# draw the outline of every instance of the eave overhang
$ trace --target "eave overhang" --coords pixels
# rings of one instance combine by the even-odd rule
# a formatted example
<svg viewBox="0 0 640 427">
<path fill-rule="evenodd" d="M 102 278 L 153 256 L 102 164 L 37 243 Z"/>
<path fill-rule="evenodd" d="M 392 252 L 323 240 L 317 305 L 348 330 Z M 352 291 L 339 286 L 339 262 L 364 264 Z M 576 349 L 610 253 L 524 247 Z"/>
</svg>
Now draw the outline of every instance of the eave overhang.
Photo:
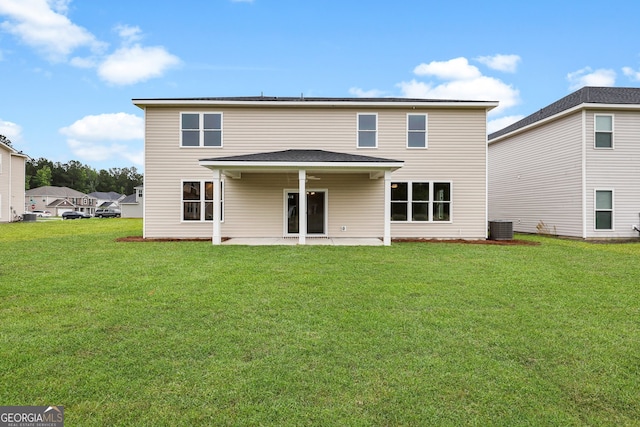
<svg viewBox="0 0 640 427">
<path fill-rule="evenodd" d="M 300 170 L 305 170 L 310 173 L 368 173 L 372 179 L 382 177 L 385 171 L 395 171 L 404 165 L 403 161 L 319 150 L 287 150 L 283 151 L 204 159 L 199 160 L 199 165 L 214 170 L 220 170 L 224 174 L 232 178 L 240 178 L 242 173 L 294 173 Z"/>
</svg>

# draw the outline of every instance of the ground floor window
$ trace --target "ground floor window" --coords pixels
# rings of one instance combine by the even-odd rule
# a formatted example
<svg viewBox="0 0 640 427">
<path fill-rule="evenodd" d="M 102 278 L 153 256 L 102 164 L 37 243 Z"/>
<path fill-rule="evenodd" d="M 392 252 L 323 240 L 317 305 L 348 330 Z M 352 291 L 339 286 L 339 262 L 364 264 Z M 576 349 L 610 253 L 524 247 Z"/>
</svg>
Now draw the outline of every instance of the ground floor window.
<svg viewBox="0 0 640 427">
<path fill-rule="evenodd" d="M 613 190 L 595 190 L 595 230 L 613 230 Z"/>
<path fill-rule="evenodd" d="M 441 221 L 446 222 L 451 221 L 451 182 L 425 181 L 411 181 L 407 182 L 391 182 L 391 220 L 395 222 L 434 222 Z"/>
<path fill-rule="evenodd" d="M 187 221 L 213 221 L 213 206 L 214 200 L 213 181 L 184 181 L 182 184 L 182 220 Z M 221 221 L 223 220 L 224 206 L 224 186 L 221 180 L 221 196 L 220 203 Z"/>
</svg>

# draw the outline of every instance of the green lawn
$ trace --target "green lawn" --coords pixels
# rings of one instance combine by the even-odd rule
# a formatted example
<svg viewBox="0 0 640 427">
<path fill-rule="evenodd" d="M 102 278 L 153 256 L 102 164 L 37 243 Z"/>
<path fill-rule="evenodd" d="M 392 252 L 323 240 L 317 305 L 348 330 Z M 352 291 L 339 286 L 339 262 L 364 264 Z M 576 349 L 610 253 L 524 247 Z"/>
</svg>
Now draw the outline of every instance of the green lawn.
<svg viewBox="0 0 640 427">
<path fill-rule="evenodd" d="M 531 236 L 518 237 L 541 242 L 540 246 L 503 246 L 399 242 L 389 247 L 271 247 L 213 246 L 207 242 L 115 242 L 117 237 L 141 234 L 141 221 L 123 219 L 87 220 L 0 224 L 0 405 L 64 405 L 66 426 L 229 426 L 288 425 L 295 426 L 558 425 L 640 425 L 640 244 L 596 244 Z"/>
</svg>

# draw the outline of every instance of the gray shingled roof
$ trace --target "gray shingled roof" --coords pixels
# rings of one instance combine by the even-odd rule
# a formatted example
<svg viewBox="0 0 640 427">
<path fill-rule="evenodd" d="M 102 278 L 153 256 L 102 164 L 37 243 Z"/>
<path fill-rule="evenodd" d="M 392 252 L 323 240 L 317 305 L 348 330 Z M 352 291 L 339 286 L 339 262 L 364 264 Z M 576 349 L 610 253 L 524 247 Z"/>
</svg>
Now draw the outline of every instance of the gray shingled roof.
<svg viewBox="0 0 640 427">
<path fill-rule="evenodd" d="M 395 162 L 402 163 L 402 161 L 376 157 L 341 153 L 322 150 L 295 150 L 291 149 L 282 151 L 251 154 L 203 159 L 199 161 L 232 162 L 279 162 L 302 163 L 378 163 Z"/>
<path fill-rule="evenodd" d="M 316 102 L 347 102 L 370 103 L 461 103 L 478 102 L 476 103 L 492 102 L 494 101 L 464 100 L 440 99 L 404 98 L 351 98 L 329 97 L 284 97 L 262 96 L 239 96 L 235 97 L 207 97 L 185 98 L 153 98 L 154 101 L 203 101 L 258 102 L 307 102 L 311 103 Z M 146 100 L 134 98 L 133 102 Z"/>
<path fill-rule="evenodd" d="M 88 195 L 97 199 L 113 201 L 117 201 L 124 196 L 114 191 L 106 192 L 96 192 L 98 191 L 90 193 Z"/>
<path fill-rule="evenodd" d="M 123 204 L 132 204 L 137 203 L 136 200 L 136 194 L 134 193 L 135 194 L 128 195 L 123 199 L 120 202 L 121 206 Z"/>
<path fill-rule="evenodd" d="M 528 116 L 517 122 L 510 125 L 489 135 L 487 139 L 491 140 L 542 120 L 582 104 L 638 104 L 640 107 L 640 88 L 618 87 L 584 87 Z"/>
<path fill-rule="evenodd" d="M 73 189 L 67 187 L 47 186 L 26 190 L 25 194 L 29 196 L 33 195 L 38 196 L 42 196 L 61 197 L 63 198 L 68 197 L 72 198 L 87 197 L 87 195 L 83 193 Z"/>
</svg>

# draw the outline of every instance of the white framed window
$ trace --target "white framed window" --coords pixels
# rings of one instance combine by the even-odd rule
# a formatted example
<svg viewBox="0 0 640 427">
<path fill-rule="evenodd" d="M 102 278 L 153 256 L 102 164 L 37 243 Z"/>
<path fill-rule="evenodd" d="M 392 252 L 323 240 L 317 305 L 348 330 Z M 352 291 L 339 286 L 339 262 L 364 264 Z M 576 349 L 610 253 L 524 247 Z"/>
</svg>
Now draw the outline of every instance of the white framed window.
<svg viewBox="0 0 640 427">
<path fill-rule="evenodd" d="M 213 221 L 213 206 L 214 200 L 213 181 L 189 180 L 182 181 L 182 221 L 188 222 L 195 221 Z M 221 196 L 220 201 L 221 223 L 224 219 L 224 182 L 220 181 Z"/>
<path fill-rule="evenodd" d="M 391 182 L 391 221 L 396 222 L 451 222 L 452 204 L 452 183 L 448 181 L 410 181 L 406 182 Z"/>
<path fill-rule="evenodd" d="M 190 113 L 181 113 L 180 118 L 181 128 L 180 147 L 215 147 L 220 148 L 223 146 L 222 129 L 223 116 L 222 112 L 200 113 L 188 112 Z"/>
<path fill-rule="evenodd" d="M 605 190 L 599 190 L 595 190 L 594 203 L 595 207 L 594 212 L 594 230 L 605 230 L 609 231 L 614 230 L 614 191 L 609 189 Z"/>
<path fill-rule="evenodd" d="M 428 148 L 427 131 L 427 122 L 428 118 L 427 114 L 407 114 L 407 148 Z"/>
<path fill-rule="evenodd" d="M 614 147 L 614 120 L 613 115 L 594 114 L 594 148 L 608 148 L 610 149 Z"/>
<path fill-rule="evenodd" d="M 377 148 L 377 113 L 357 113 L 357 148 Z"/>
</svg>

